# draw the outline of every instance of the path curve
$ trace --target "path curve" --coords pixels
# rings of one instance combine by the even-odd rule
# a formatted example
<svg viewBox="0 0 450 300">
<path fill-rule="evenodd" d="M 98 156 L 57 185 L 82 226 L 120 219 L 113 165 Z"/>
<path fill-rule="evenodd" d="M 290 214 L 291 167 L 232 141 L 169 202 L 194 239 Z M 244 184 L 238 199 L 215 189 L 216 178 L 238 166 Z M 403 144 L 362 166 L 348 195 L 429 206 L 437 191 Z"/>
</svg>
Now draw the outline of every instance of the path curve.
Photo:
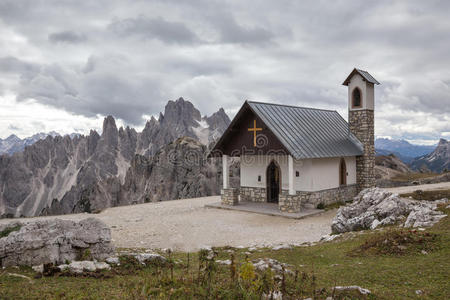
<svg viewBox="0 0 450 300">
<path fill-rule="evenodd" d="M 439 183 L 431 184 L 420 185 L 406 186 L 390 188 L 385 189 L 391 192 L 400 194 L 405 193 L 411 193 L 417 190 L 428 190 L 426 191 L 433 190 L 439 190 L 450 189 L 450 182 L 443 182 Z"/>
</svg>

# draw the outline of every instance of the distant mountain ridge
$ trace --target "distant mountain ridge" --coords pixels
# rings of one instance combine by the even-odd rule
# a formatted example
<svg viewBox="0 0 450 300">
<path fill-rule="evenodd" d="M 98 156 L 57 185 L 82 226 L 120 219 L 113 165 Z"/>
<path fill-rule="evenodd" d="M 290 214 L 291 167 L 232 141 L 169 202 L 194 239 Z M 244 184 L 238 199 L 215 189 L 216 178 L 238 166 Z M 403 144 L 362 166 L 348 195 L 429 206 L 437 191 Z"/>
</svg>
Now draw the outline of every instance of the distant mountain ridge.
<svg viewBox="0 0 450 300">
<path fill-rule="evenodd" d="M 5 154 L 13 155 L 13 153 L 23 151 L 26 146 L 29 146 L 40 140 L 45 139 L 48 135 L 53 137 L 61 135 L 56 132 L 52 131 L 48 133 L 43 133 L 43 132 L 35 134 L 29 137 L 22 139 L 13 134 L 5 139 L 0 139 L 0 155 Z"/>
<path fill-rule="evenodd" d="M 118 129 L 112 116 L 105 117 L 101 135 L 92 129 L 89 135 L 71 138 L 67 136 L 49 136 L 12 155 L 0 155 L 0 217 L 13 217 L 97 211 L 109 207 L 151 201 L 158 201 L 175 199 L 180 196 L 187 197 L 205 196 L 218 193 L 220 168 L 216 163 L 202 160 L 208 146 L 224 132 L 230 121 L 223 108 L 210 116 L 202 116 L 192 103 L 180 98 L 175 101 L 169 101 L 157 120 L 152 117 L 141 132 L 129 127 Z M 195 159 L 195 165 L 189 164 L 190 158 Z M 180 176 L 176 174 L 187 174 L 190 176 Z"/>
<path fill-rule="evenodd" d="M 388 155 L 392 153 L 398 157 L 404 162 L 409 163 L 416 157 L 422 156 L 430 153 L 435 150 L 436 145 L 418 145 L 412 144 L 405 140 L 401 140 L 382 138 L 377 138 L 375 141 L 375 148 L 378 155 Z"/>
<path fill-rule="evenodd" d="M 430 153 L 416 158 L 412 161 L 410 165 L 414 170 L 423 171 L 429 170 L 438 173 L 445 171 L 450 171 L 450 142 L 444 139 L 440 139 L 438 144 L 434 151 Z"/>
</svg>

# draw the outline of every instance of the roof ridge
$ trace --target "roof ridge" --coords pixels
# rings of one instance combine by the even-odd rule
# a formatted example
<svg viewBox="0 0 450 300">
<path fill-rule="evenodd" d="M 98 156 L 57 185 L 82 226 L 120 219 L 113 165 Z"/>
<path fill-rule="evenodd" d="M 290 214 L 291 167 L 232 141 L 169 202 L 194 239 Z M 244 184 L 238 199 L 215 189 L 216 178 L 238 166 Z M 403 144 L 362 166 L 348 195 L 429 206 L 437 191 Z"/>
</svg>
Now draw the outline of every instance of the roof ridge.
<svg viewBox="0 0 450 300">
<path fill-rule="evenodd" d="M 306 109 L 324 111 L 333 112 L 337 112 L 336 110 L 326 109 L 316 108 L 300 106 L 291 105 L 274 103 L 265 102 L 257 101 L 246 100 L 246 102 L 251 103 L 262 104 L 269 105 L 280 106 L 296 108 Z"/>
</svg>

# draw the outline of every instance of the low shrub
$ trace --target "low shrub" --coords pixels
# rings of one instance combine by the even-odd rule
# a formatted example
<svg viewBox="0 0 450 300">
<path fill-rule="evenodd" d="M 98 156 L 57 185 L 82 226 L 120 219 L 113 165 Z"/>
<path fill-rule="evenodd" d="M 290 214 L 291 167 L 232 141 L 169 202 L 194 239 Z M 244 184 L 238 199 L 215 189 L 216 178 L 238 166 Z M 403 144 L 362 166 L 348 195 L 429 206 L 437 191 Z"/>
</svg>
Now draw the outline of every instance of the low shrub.
<svg viewBox="0 0 450 300">
<path fill-rule="evenodd" d="M 420 253 L 421 251 L 425 251 L 429 252 L 435 250 L 439 244 L 438 242 L 439 236 L 436 234 L 423 231 L 400 229 L 392 229 L 380 233 L 376 233 L 368 237 L 363 244 L 354 249 L 348 253 L 350 256 L 371 255 L 402 255 L 414 253 Z"/>
<path fill-rule="evenodd" d="M 2 231 L 0 231 L 0 238 L 7 237 L 10 233 L 15 231 L 19 231 L 21 227 L 21 225 L 16 225 L 12 227 L 8 227 Z"/>
<path fill-rule="evenodd" d="M 401 197 L 408 198 L 410 197 L 416 200 L 426 200 L 431 201 L 438 200 L 444 198 L 450 198 L 450 189 L 446 189 L 448 190 L 439 190 L 429 191 L 417 190 L 411 193 L 400 194 Z"/>
<path fill-rule="evenodd" d="M 325 204 L 322 202 L 317 205 L 317 209 L 325 209 Z"/>
</svg>

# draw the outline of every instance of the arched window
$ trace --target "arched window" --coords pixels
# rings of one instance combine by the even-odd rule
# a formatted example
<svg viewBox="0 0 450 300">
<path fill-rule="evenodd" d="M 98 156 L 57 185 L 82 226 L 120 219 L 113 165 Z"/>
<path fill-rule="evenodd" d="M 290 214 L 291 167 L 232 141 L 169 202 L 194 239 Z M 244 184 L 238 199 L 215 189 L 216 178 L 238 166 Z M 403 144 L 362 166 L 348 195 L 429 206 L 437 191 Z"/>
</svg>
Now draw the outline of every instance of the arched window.
<svg viewBox="0 0 450 300">
<path fill-rule="evenodd" d="M 339 185 L 346 185 L 347 183 L 347 173 L 345 159 L 343 158 L 342 157 L 340 161 L 339 172 Z"/>
<path fill-rule="evenodd" d="M 353 91 L 352 94 L 352 106 L 353 108 L 357 108 L 362 107 L 362 102 L 361 93 L 360 89 L 356 87 Z"/>
</svg>

